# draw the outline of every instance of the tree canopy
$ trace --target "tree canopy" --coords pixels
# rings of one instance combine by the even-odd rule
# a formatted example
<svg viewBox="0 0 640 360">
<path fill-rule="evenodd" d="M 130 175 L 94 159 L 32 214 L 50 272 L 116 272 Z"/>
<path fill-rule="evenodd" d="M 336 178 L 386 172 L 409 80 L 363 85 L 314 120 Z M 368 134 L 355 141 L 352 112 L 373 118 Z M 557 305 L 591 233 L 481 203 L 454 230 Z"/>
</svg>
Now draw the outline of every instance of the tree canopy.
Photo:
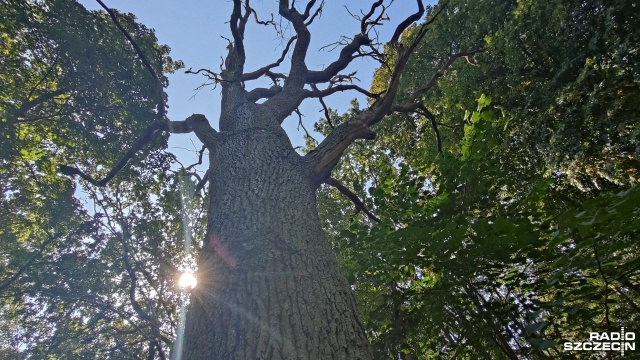
<svg viewBox="0 0 640 360">
<path fill-rule="evenodd" d="M 452 1 L 433 24 L 403 76 L 400 94 L 407 94 L 431 78 L 429 92 L 422 98 L 425 108 L 419 116 L 401 116 L 380 126 L 374 145 L 353 147 L 334 175 L 341 181 L 350 183 L 368 210 L 379 219 L 353 213 L 348 201 L 329 188 L 322 193 L 324 222 L 356 289 L 367 330 L 380 358 L 410 359 L 417 358 L 569 358 L 593 355 L 589 353 L 563 353 L 562 342 L 586 340 L 589 331 L 619 331 L 620 327 L 634 328 L 638 320 L 638 170 L 638 94 L 637 15 L 632 2 L 534 2 Z M 383 82 L 388 73 L 381 67 L 372 86 Z M 356 103 L 351 112 L 331 120 L 335 124 L 359 111 Z M 327 121 L 319 122 L 318 131 L 328 131 Z"/>
<path fill-rule="evenodd" d="M 305 153 L 317 160 L 314 172 L 327 184 L 317 192 L 320 218 L 355 296 L 363 324 L 377 359 L 475 358 L 498 359 L 589 358 L 593 353 L 563 352 L 563 342 L 587 340 L 589 331 L 614 331 L 640 323 L 640 188 L 638 184 L 640 103 L 640 17 L 635 1 L 540 1 L 448 0 L 419 12 L 420 22 L 400 24 L 384 52 L 370 54 L 382 62 L 368 90 L 331 76 L 369 39 L 357 36 L 346 43 L 336 62 L 321 72 L 304 68 L 306 26 L 314 3 L 299 11 L 280 11 L 298 30 L 278 62 L 250 73 L 243 70 L 243 33 L 250 11 L 241 14 L 240 4 L 231 16 L 233 41 L 223 74 L 207 73 L 217 81 L 250 81 L 265 74 L 275 86 L 242 94 L 253 100 L 264 99 L 265 105 L 280 121 L 298 106 L 291 98 L 320 98 L 345 90 L 357 90 L 371 98 L 341 115 L 327 107 L 314 129 L 327 138 L 320 143 L 309 137 Z M 197 166 L 183 166 L 166 149 L 166 98 L 157 85 L 168 86 L 164 75 L 183 67 L 132 14 L 88 11 L 73 0 L 28 1 L 8 0 L 0 2 L 0 163 L 0 255 L 0 357 L 8 359 L 167 358 L 178 336 L 187 297 L 177 286 L 177 275 L 190 267 L 205 235 L 208 192 Z M 289 74 L 273 73 L 293 44 Z M 372 12 L 361 17 L 363 28 L 376 22 Z M 243 126 L 222 117 L 220 127 L 229 129 Z M 195 124 L 173 121 L 174 133 Z M 94 169 L 91 178 L 77 169 Z M 332 80 L 325 90 L 315 84 Z"/>
</svg>

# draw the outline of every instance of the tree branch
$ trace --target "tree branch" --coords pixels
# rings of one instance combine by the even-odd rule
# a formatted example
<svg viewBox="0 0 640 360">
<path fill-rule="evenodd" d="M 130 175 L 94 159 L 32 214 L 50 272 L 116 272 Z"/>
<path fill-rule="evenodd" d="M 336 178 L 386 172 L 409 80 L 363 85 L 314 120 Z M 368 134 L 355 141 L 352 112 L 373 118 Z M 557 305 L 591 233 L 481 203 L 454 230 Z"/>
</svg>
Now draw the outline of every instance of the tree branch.
<svg viewBox="0 0 640 360">
<path fill-rule="evenodd" d="M 244 41 L 244 31 L 246 20 L 242 15 L 241 6 L 242 8 L 242 0 L 233 0 L 233 9 L 230 21 L 230 27 L 234 42 L 233 46 L 229 49 L 230 52 L 235 52 L 235 56 L 231 56 L 228 58 L 233 60 L 228 63 L 228 68 L 232 73 L 232 78 L 236 81 L 241 81 L 245 59 L 245 53 L 243 39 Z M 248 0 L 246 5 L 248 8 Z"/>
<path fill-rule="evenodd" d="M 361 46 L 368 45 L 372 42 L 366 34 L 358 34 L 341 50 L 337 60 L 328 65 L 324 70 L 318 71 L 308 71 L 305 81 L 307 83 L 321 83 L 330 81 L 334 76 L 338 74 L 350 64 L 354 58 L 353 54 L 357 52 Z"/>
<path fill-rule="evenodd" d="M 304 84 L 304 77 L 307 72 L 307 68 L 305 59 L 310 42 L 310 33 L 307 26 L 304 21 L 306 17 L 301 14 L 293 7 L 289 7 L 289 0 L 279 0 L 279 14 L 292 24 L 297 36 L 297 40 L 292 53 L 291 62 L 291 67 L 288 81 L 284 86 L 291 86 L 295 88 L 301 88 Z M 305 13 L 315 4 L 316 0 L 311 0 L 307 5 Z"/>
<path fill-rule="evenodd" d="M 194 132 L 198 138 L 207 148 L 211 149 L 214 143 L 218 140 L 219 134 L 216 130 L 212 128 L 209 122 L 205 116 L 201 114 L 193 114 L 183 121 L 174 121 L 170 122 L 170 131 L 174 133 L 183 133 Z"/>
<path fill-rule="evenodd" d="M 397 45 L 401 35 L 409 26 L 415 22 L 420 20 L 425 10 L 424 5 L 421 0 L 417 0 L 418 7 L 418 11 L 408 17 L 397 26 L 395 31 L 390 41 L 390 44 Z"/>
<path fill-rule="evenodd" d="M 335 188 L 348 198 L 353 202 L 356 208 L 356 212 L 363 211 L 367 216 L 371 220 L 380 224 L 381 220 L 369 211 L 364 203 L 360 200 L 356 194 L 355 194 L 336 179 L 329 177 L 323 182 Z"/>
<path fill-rule="evenodd" d="M 436 121 L 435 115 L 428 110 L 423 104 L 421 104 L 419 112 L 418 110 L 417 112 L 430 120 L 431 124 L 436 136 L 437 142 L 437 148 L 438 154 L 442 154 L 443 152 L 442 141 L 439 129 L 438 130 L 438 125 Z"/>
<path fill-rule="evenodd" d="M 195 114 L 183 121 L 155 122 L 148 127 L 140 138 L 138 138 L 131 148 L 127 151 L 123 157 L 109 172 L 102 180 L 97 180 L 79 169 L 68 165 L 60 165 L 59 169 L 62 174 L 69 176 L 79 176 L 93 185 L 103 187 L 119 173 L 139 151 L 143 149 L 153 138 L 157 133 L 166 130 L 172 133 L 185 133 L 194 132 L 207 148 L 211 147 L 218 137 L 218 133 L 212 128 L 204 115 L 199 114 Z"/>
<path fill-rule="evenodd" d="M 375 94 L 368 91 L 356 85 L 350 84 L 343 84 L 329 87 L 321 90 L 316 87 L 312 85 L 313 91 L 304 91 L 304 98 L 321 98 L 326 97 L 335 93 L 345 91 L 354 90 L 372 99 L 379 99 L 381 94 Z"/>
<path fill-rule="evenodd" d="M 429 80 L 408 96 L 407 102 L 413 102 L 437 84 L 437 80 L 445 74 L 448 69 L 452 66 L 455 61 L 461 58 L 466 58 L 475 54 L 482 52 L 484 50 L 480 49 L 466 52 L 461 52 L 456 54 L 452 54 L 436 71 Z"/>
<path fill-rule="evenodd" d="M 274 68 L 279 66 L 285 58 L 287 53 L 288 53 L 291 45 L 297 38 L 297 36 L 292 36 L 288 41 L 279 59 L 273 63 L 265 66 L 261 68 L 249 73 L 243 74 L 242 79 L 244 81 L 248 81 L 257 79 L 262 76 L 267 75 L 270 70 Z"/>
<path fill-rule="evenodd" d="M 60 164 L 59 169 L 62 174 L 69 176 L 73 176 L 77 175 L 79 176 L 93 185 L 103 187 L 121 171 L 135 155 L 138 151 L 142 150 L 153 138 L 158 133 L 166 128 L 166 123 L 162 122 L 154 122 L 148 127 L 140 138 L 138 138 L 131 148 L 127 151 L 123 157 L 109 172 L 102 180 L 97 180 L 75 167 Z"/>
<path fill-rule="evenodd" d="M 28 101 L 24 102 L 20 107 L 18 111 L 18 118 L 23 118 L 27 115 L 29 111 L 43 103 L 52 99 L 67 92 L 67 89 L 58 89 L 41 95 L 35 99 Z"/>
<path fill-rule="evenodd" d="M 275 85 L 269 88 L 257 88 L 252 90 L 247 93 L 247 101 L 254 102 L 260 99 L 265 98 L 270 98 L 276 95 L 282 91 L 282 87 L 278 85 Z"/>
<path fill-rule="evenodd" d="M 163 91 L 164 87 L 159 77 L 155 71 L 139 46 L 126 29 L 121 25 L 114 12 L 110 9 L 100 0 L 96 0 L 100 5 L 109 15 L 114 23 L 127 39 L 134 49 L 146 68 L 153 78 L 156 84 L 158 100 L 157 110 L 158 112 L 158 120 L 164 120 L 166 115 L 166 99 Z"/>
<path fill-rule="evenodd" d="M 369 128 L 381 120 L 392 111 L 395 98 L 399 88 L 401 76 L 415 47 L 424 35 L 426 25 L 422 24 L 412 45 L 406 48 L 398 45 L 394 47 L 397 57 L 396 63 L 393 69 L 384 95 L 378 97 L 374 103 L 367 109 L 359 113 L 353 118 L 337 127 L 320 143 L 316 149 L 305 156 L 312 166 L 312 177 L 321 183 L 328 177 L 347 147 L 357 139 L 375 139 L 375 133 Z M 398 26 L 398 28 L 407 27 L 416 20 L 406 23 L 411 19 L 420 19 L 424 12 L 424 7 L 419 0 L 418 11 L 410 16 Z M 371 15 L 376 8 L 372 8 Z"/>
</svg>

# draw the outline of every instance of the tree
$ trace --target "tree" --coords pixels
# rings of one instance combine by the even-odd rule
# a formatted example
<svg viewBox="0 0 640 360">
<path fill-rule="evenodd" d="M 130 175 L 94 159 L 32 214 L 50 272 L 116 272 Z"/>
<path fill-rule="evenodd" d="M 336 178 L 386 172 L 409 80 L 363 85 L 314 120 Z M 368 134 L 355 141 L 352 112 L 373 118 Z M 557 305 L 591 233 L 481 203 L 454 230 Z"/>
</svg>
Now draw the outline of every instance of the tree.
<svg viewBox="0 0 640 360">
<path fill-rule="evenodd" d="M 0 214 L 8 226 L 0 228 L 0 250 L 7 260 L 0 262 L 0 355 L 4 358 L 170 358 L 274 358 L 537 358 L 581 357 L 561 351 L 561 342 L 584 339 L 588 331 L 609 331 L 638 322 L 638 169 L 638 18 L 631 2 L 451 0 L 429 9 L 417 2 L 416 12 L 396 26 L 389 42 L 382 43 L 375 30 L 386 21 L 386 3 L 378 1 L 357 16 L 361 32 L 335 44 L 341 51 L 324 70 L 309 70 L 306 61 L 312 22 L 321 14 L 323 3 L 278 1 L 281 21 L 261 20 L 248 1 L 235 0 L 229 22 L 231 35 L 221 72 L 191 69 L 222 89 L 222 114 L 217 132 L 202 114 L 178 122 L 167 119 L 164 74 L 181 66 L 132 15 L 113 11 L 89 12 L 71 0 L 0 2 L 2 53 L 0 79 L 2 154 Z M 289 24 L 295 36 L 283 39 L 284 48 L 278 60 L 254 71 L 245 70 L 245 32 L 253 20 L 283 35 L 281 23 Z M 302 156 L 293 150 L 280 124 L 307 99 L 318 99 L 326 114 L 315 127 L 326 137 L 319 143 L 310 138 Z M 203 176 L 163 151 L 168 134 L 193 132 L 203 143 L 198 162 L 209 156 L 209 168 Z M 199 265 L 199 285 L 193 292 L 183 335 L 176 319 L 187 297 L 175 289 L 174 277 L 193 253 L 181 240 L 193 237 Z M 365 56 L 381 63 L 370 90 L 355 86 L 345 68 L 354 60 Z M 341 115 L 326 107 L 324 98 L 346 91 L 363 93 L 369 100 Z M 249 87 L 260 79 L 273 82 L 270 87 Z M 94 209 L 83 208 L 81 198 L 90 198 Z"/>
<path fill-rule="evenodd" d="M 63 263 L 61 257 L 70 259 L 63 271 L 73 271 L 79 261 L 94 261 L 91 251 L 77 259 L 86 238 L 103 238 L 107 245 L 97 247 L 102 255 L 114 251 L 124 278 L 112 291 L 128 288 L 128 307 L 109 306 L 101 299 L 92 303 L 105 309 L 93 318 L 71 303 L 58 309 L 50 303 L 44 307 L 59 317 L 78 316 L 66 326 L 54 326 L 54 335 L 42 328 L 40 334 L 61 346 L 55 339 L 68 331 L 82 329 L 85 322 L 104 323 L 107 328 L 128 326 L 105 320 L 105 316 L 135 314 L 136 321 L 129 321 L 134 332 L 143 334 L 149 357 L 164 356 L 167 340 L 157 314 L 169 311 L 149 293 L 165 292 L 144 265 L 159 262 L 161 245 L 137 250 L 131 245 L 155 232 L 161 236 L 166 226 L 148 220 L 158 196 L 170 194 L 157 189 L 144 193 L 144 185 L 125 190 L 112 182 L 141 176 L 149 185 L 162 176 L 162 157 L 142 161 L 135 155 L 153 142 L 152 152 L 164 145 L 156 141 L 158 134 L 194 132 L 209 152 L 206 229 L 198 257 L 198 287 L 194 290 L 185 328 L 184 358 L 372 358 L 371 349 L 357 314 L 352 293 L 323 234 L 317 214 L 315 192 L 323 182 L 337 184 L 329 176 L 347 148 L 358 139 L 374 139 L 372 127 L 392 112 L 411 112 L 420 108 L 420 90 L 409 94 L 401 104 L 396 102 L 401 75 L 414 49 L 425 34 L 429 21 L 415 27 L 412 41 L 402 42 L 402 33 L 425 16 L 425 6 L 417 0 L 416 12 L 397 25 L 384 53 L 379 47 L 375 29 L 387 20 L 385 3 L 377 1 L 359 17 L 360 33 L 340 43 L 340 55 L 323 70 L 308 70 L 305 60 L 310 38 L 309 26 L 320 13 L 324 4 L 311 0 L 302 7 L 286 0 L 279 1 L 278 13 L 295 31 L 279 59 L 255 71 L 246 71 L 244 33 L 255 12 L 248 1 L 234 0 L 230 22 L 231 40 L 221 73 L 200 70 L 222 88 L 220 131 L 215 131 L 203 115 L 194 115 L 183 121 L 172 121 L 166 118 L 165 80 L 159 74 L 177 67 L 166 55 L 168 48 L 156 46 L 152 33 L 135 23 L 132 16 L 123 16 L 103 6 L 114 24 L 108 25 L 106 16 L 87 12 L 75 2 L 53 1 L 43 2 L 7 2 L 2 9 L 13 16 L 16 25 L 8 29 L 18 41 L 8 43 L 9 35 L 3 38 L 17 69 L 23 68 L 33 79 L 31 87 L 15 86 L 8 89 L 34 89 L 25 95 L 7 94 L 3 124 L 18 140 L 7 151 L 20 151 L 25 167 L 34 166 L 34 182 L 42 172 L 49 183 L 61 182 L 67 201 L 73 204 L 74 183 L 54 176 L 55 170 L 106 190 L 89 191 L 105 211 L 52 221 L 58 229 L 83 219 L 77 226 L 86 232 L 62 231 L 80 236 L 68 252 L 53 251 L 56 267 Z M 315 149 L 302 157 L 295 152 L 280 124 L 306 99 L 321 99 L 343 91 L 357 91 L 372 99 L 368 107 L 336 128 Z M 389 82 L 374 94 L 349 82 L 353 76 L 342 72 L 355 58 L 372 57 L 390 70 Z M 41 265 L 40 257 L 53 234 L 44 233 L 41 248 L 29 261 L 24 255 L 7 269 L 5 287 L 23 284 L 27 290 L 37 288 L 34 298 L 43 300 L 43 287 L 29 283 L 23 273 L 37 274 L 31 266 L 34 261 Z M 43 139 L 25 127 L 43 124 L 27 113 L 36 109 L 48 114 L 55 105 L 64 109 L 55 112 L 53 126 L 45 122 Z M 129 149 L 118 161 L 112 152 L 100 154 L 89 142 L 107 140 Z M 84 123 L 87 104 L 115 107 L 120 113 L 93 115 L 101 123 Z M 139 356 L 141 350 L 122 349 L 123 330 L 109 351 Z M 273 81 L 272 87 L 248 90 L 248 83 L 265 75 Z M 84 64 L 95 67 L 85 73 L 89 79 L 105 74 L 94 87 L 76 72 Z M 135 213 L 132 200 L 139 200 L 142 219 L 132 224 L 125 219 Z M 89 57 L 104 50 L 116 52 L 103 63 Z M 13 188 L 26 189 L 17 180 L 6 180 L 5 194 Z M 44 149 L 54 156 L 24 154 L 23 149 Z M 90 267 L 108 273 L 112 265 L 98 261 Z M 120 93 L 131 83 L 145 87 L 132 94 Z M 98 49 L 82 53 L 77 44 L 97 44 Z M 290 56 L 288 73 L 273 72 Z M 110 231 L 104 235 L 91 227 L 98 221 Z M 86 39 L 81 29 L 95 29 L 96 39 Z M 84 55 L 90 61 L 58 65 L 57 61 L 82 59 Z M 117 43 L 117 51 L 101 47 L 105 41 Z M 82 356 L 76 348 L 60 351 Z M 67 300 L 81 302 L 83 297 L 72 295 Z M 128 41 L 135 51 L 123 53 Z M 82 99 L 95 93 L 104 99 Z M 145 171 L 144 161 L 157 167 Z M 119 73 L 136 69 L 120 80 Z M 4 195 L 7 202 L 17 201 L 12 195 Z M 108 27 L 110 32 L 107 37 L 99 32 Z M 163 268 L 161 263 L 150 267 L 155 271 Z M 50 295 L 53 300 L 61 297 L 60 292 Z M 18 114 L 10 113 L 19 102 Z M 18 143 L 33 138 L 34 144 Z M 114 83 L 124 88 L 108 89 Z M 259 22 L 276 26 L 276 21 Z M 7 156 L 14 164 L 19 158 Z M 64 38 L 70 32 L 75 39 Z"/>
<path fill-rule="evenodd" d="M 420 86 L 423 79 L 432 79 L 453 48 L 482 50 L 465 61 L 458 62 L 441 75 L 422 99 L 430 112 L 382 123 L 375 143 L 350 149 L 332 175 L 339 180 L 353 182 L 358 197 L 381 222 L 351 212 L 338 193 L 327 188 L 320 192 L 321 218 L 351 279 L 375 352 L 381 358 L 541 358 L 589 358 L 594 354 L 562 351 L 562 342 L 585 338 L 589 331 L 616 331 L 621 326 L 632 328 L 640 315 L 636 297 L 638 280 L 638 232 L 637 125 L 634 121 L 640 112 L 637 100 L 637 45 L 637 16 L 628 2 L 502 2 L 499 8 L 492 1 L 452 2 L 434 22 L 406 68 L 400 94 Z M 385 82 L 389 73 L 380 70 L 377 81 Z M 334 125 L 350 117 L 359 110 L 355 107 Z M 329 131 L 327 122 L 320 122 L 318 130 Z"/>
</svg>

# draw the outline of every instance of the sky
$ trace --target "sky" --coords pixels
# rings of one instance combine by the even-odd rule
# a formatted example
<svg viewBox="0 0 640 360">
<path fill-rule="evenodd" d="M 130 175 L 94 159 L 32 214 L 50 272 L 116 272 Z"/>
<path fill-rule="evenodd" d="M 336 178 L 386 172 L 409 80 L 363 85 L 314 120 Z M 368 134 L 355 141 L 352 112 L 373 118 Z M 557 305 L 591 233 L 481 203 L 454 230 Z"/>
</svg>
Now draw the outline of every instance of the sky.
<svg viewBox="0 0 640 360">
<path fill-rule="evenodd" d="M 206 87 L 200 90 L 195 90 L 207 80 L 199 75 L 185 74 L 183 70 L 191 68 L 195 70 L 203 68 L 219 71 L 221 60 L 226 54 L 227 38 L 231 38 L 228 22 L 233 3 L 229 0 L 102 0 L 108 7 L 135 14 L 139 22 L 155 30 L 159 43 L 168 45 L 171 49 L 171 57 L 175 60 L 183 60 L 186 68 L 168 76 L 168 116 L 173 121 L 183 120 L 194 113 L 204 114 L 210 121 L 213 127 L 217 129 L 220 104 L 220 88 Z M 371 1 L 357 0 L 327 0 L 321 17 L 315 20 L 310 28 L 312 39 L 307 56 L 307 64 L 310 69 L 320 70 L 337 58 L 340 48 L 330 51 L 321 48 L 339 41 L 342 35 L 353 36 L 359 32 L 359 22 L 348 13 L 359 15 L 370 8 Z M 272 27 L 266 27 L 249 20 L 246 31 L 245 44 L 247 55 L 245 70 L 250 71 L 278 60 L 284 46 L 282 39 L 278 37 Z M 389 9 L 390 21 L 380 28 L 380 39 L 384 42 L 388 41 L 396 26 L 408 15 L 418 10 L 414 0 L 396 0 Z M 169 150 L 177 154 L 179 159 L 187 165 L 198 157 L 195 153 L 201 145 L 194 135 L 174 135 L 170 137 Z M 371 60 L 356 59 L 343 73 L 356 71 L 362 88 L 368 89 L 377 63 Z M 314 123 L 323 116 L 322 108 L 317 100 L 309 99 L 300 107 L 305 127 L 311 132 Z M 328 106 L 341 112 L 347 110 L 351 99 L 358 98 L 361 104 L 366 103 L 364 98 L 354 93 L 339 93 L 325 100 Z M 283 123 L 294 147 L 304 145 L 304 130 L 298 128 L 298 118 L 295 114 Z M 261 20 L 270 19 L 272 12 L 277 22 L 277 0 L 253 0 L 251 4 L 256 10 Z M 89 9 L 101 9 L 98 3 L 92 0 L 78 0 Z M 286 59 L 276 71 L 287 72 Z M 319 134 L 316 139 L 321 140 Z"/>
</svg>

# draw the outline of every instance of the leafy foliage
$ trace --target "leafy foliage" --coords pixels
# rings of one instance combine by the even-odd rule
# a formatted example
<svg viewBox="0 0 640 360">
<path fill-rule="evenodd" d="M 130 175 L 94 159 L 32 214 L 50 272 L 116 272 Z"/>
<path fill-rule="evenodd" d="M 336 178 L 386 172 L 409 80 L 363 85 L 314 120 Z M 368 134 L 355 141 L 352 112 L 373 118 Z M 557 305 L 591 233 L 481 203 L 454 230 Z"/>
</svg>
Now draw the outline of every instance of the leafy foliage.
<svg viewBox="0 0 640 360">
<path fill-rule="evenodd" d="M 620 326 L 632 327 L 638 322 L 638 203 L 637 155 L 638 83 L 638 18 L 631 2 L 534 2 L 450 1 L 447 9 L 435 20 L 403 78 L 404 95 L 431 78 L 437 81 L 423 100 L 426 108 L 436 117 L 399 117 L 381 124 L 374 146 L 356 146 L 346 155 L 334 176 L 352 187 L 382 222 L 377 225 L 350 211 L 350 203 L 328 188 L 320 194 L 320 211 L 359 299 L 360 309 L 379 358 L 551 358 L 589 356 L 562 352 L 562 342 L 586 339 L 589 331 L 617 331 Z M 350 113 L 331 119 L 335 125 L 359 110 L 356 103 Z M 383 83 L 388 75 L 382 67 L 373 83 Z M 450 66 L 442 66 L 457 55 L 474 53 L 465 58 L 461 56 Z M 328 124 L 321 120 L 316 129 L 326 133 Z M 436 128 L 444 151 L 438 153 Z"/>
<path fill-rule="evenodd" d="M 0 254 L 0 313 L 3 320 L 0 332 L 0 357 L 61 359 L 118 357 L 137 358 L 149 353 L 154 346 L 166 348 L 175 334 L 174 314 L 180 301 L 172 281 L 183 258 L 182 215 L 197 218 L 197 202 L 185 213 L 177 211 L 167 215 L 165 208 L 181 209 L 179 175 L 163 175 L 173 162 L 162 150 L 166 145 L 166 138 L 157 138 L 149 148 L 151 156 L 144 160 L 134 159 L 117 183 L 102 191 L 91 189 L 58 174 L 59 165 L 70 164 L 104 173 L 122 156 L 122 152 L 156 116 L 157 93 L 155 84 L 127 42 L 104 13 L 90 12 L 74 1 L 8 1 L 0 2 L 0 50 L 0 132 L 3 138 L 0 142 L 0 186 L 2 190 L 0 201 Z M 169 47 L 158 45 L 153 31 L 137 23 L 132 15 L 119 14 L 119 18 L 153 60 L 158 72 L 174 70 L 182 65 L 168 57 Z"/>
</svg>

